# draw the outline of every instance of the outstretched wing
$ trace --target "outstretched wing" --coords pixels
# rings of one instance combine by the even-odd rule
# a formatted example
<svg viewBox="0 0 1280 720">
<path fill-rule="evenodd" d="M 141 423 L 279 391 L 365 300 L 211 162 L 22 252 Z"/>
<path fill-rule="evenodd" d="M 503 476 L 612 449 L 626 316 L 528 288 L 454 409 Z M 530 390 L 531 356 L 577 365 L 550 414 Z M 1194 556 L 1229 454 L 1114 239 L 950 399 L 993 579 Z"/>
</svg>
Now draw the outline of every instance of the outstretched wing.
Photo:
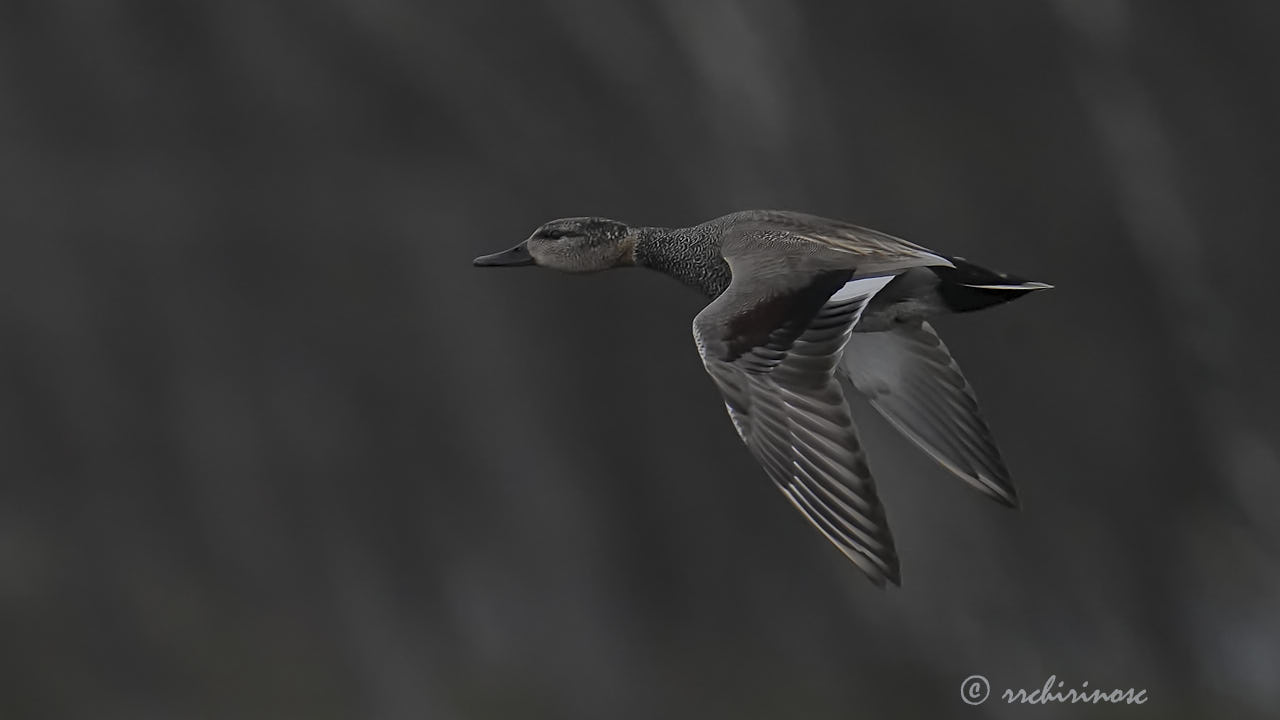
<svg viewBox="0 0 1280 720">
<path fill-rule="evenodd" d="M 696 317 L 692 330 L 707 369 L 724 396 L 729 414 L 746 445 L 790 502 L 876 584 L 899 583 L 898 561 L 883 509 L 840 384 L 834 374 L 851 329 L 871 296 L 888 282 L 892 276 L 852 279 L 853 271 L 843 270 L 805 277 L 771 278 L 767 290 L 730 261 L 735 278 L 727 290 Z"/>
<path fill-rule="evenodd" d="M 982 492 L 1009 506 L 1017 506 L 1016 493 L 1005 465 L 979 409 L 976 395 L 948 350 L 928 322 L 901 326 L 886 332 L 854 333 L 846 348 L 843 365 L 853 384 L 889 422 L 946 468 Z"/>
</svg>

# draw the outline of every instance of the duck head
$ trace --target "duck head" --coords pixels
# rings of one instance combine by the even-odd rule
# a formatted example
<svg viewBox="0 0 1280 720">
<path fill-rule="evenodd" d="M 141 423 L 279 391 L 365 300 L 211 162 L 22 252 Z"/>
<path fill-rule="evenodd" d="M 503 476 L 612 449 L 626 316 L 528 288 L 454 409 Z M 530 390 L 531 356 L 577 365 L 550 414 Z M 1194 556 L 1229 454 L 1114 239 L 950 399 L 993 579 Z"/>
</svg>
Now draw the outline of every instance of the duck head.
<svg viewBox="0 0 1280 720">
<path fill-rule="evenodd" d="M 472 263 L 476 266 L 514 266 L 535 265 L 568 272 L 592 272 L 633 264 L 635 236 L 625 223 L 598 217 L 578 217 L 554 220 L 541 226 L 525 241 L 508 250 L 476 258 Z"/>
</svg>

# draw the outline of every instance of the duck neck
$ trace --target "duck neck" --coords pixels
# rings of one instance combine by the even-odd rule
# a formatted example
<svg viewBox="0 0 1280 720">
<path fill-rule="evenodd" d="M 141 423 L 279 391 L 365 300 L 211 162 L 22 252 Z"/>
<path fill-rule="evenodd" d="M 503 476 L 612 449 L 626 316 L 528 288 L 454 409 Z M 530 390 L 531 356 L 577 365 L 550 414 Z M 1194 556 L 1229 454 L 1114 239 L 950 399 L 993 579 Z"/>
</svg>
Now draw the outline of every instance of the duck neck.
<svg viewBox="0 0 1280 720">
<path fill-rule="evenodd" d="M 728 286 L 731 276 L 730 268 L 721 255 L 718 240 L 718 233 L 700 232 L 700 228 L 677 228 L 642 227 L 635 229 L 635 241 L 633 250 L 634 264 L 660 272 L 671 277 L 711 298 L 718 296 Z"/>
</svg>

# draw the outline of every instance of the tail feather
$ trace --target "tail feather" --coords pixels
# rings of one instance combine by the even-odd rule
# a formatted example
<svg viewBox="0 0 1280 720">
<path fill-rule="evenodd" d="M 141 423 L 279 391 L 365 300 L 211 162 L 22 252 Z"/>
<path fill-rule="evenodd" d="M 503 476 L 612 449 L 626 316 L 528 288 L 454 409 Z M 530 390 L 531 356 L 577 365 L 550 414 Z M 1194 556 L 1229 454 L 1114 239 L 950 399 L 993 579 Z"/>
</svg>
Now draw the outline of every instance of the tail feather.
<svg viewBox="0 0 1280 720">
<path fill-rule="evenodd" d="M 1054 287 L 1045 283 L 1026 280 L 1022 278 L 989 270 L 958 257 L 949 258 L 955 267 L 930 267 L 939 279 L 937 291 L 946 306 L 953 312 L 967 312 L 981 309 L 1013 300 L 1035 290 L 1048 289 Z"/>
</svg>

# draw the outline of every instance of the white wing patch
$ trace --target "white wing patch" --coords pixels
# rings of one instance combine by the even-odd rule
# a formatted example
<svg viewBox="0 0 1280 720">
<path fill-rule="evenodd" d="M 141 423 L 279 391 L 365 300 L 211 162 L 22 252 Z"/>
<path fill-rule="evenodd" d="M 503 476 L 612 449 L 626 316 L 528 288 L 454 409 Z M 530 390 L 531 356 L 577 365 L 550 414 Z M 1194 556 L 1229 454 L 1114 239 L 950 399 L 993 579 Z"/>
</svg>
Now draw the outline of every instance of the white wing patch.
<svg viewBox="0 0 1280 720">
<path fill-rule="evenodd" d="M 894 275 L 859 278 L 849 281 L 829 298 L 828 304 L 855 301 L 861 304 L 858 308 L 850 326 L 850 330 L 860 321 L 862 313 L 875 295 L 897 276 Z"/>
<path fill-rule="evenodd" d="M 873 296 L 893 279 L 895 275 L 886 275 L 884 276 L 858 278 L 849 281 L 831 296 L 828 302 L 841 302 L 864 296 L 868 298 Z"/>
</svg>

